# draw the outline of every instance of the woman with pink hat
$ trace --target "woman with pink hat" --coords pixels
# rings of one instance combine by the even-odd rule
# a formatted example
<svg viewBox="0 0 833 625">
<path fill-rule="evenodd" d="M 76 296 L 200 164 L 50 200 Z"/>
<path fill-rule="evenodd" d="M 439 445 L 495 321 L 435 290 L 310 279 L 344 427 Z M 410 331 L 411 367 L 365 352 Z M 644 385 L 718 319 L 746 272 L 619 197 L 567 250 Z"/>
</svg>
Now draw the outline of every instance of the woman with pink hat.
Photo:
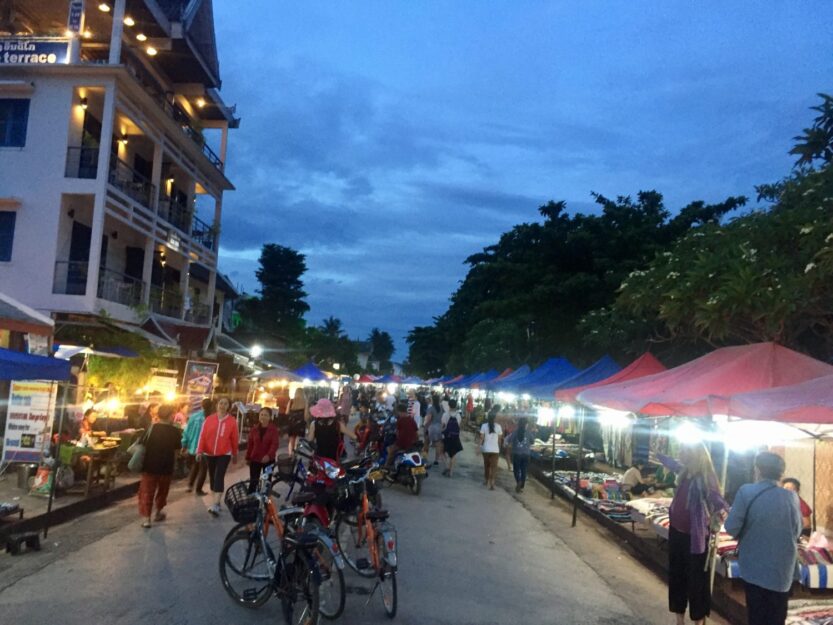
<svg viewBox="0 0 833 625">
<path fill-rule="evenodd" d="M 309 410 L 312 419 L 307 437 L 307 440 L 315 443 L 317 455 L 338 461 L 342 447 L 342 436 L 346 436 L 352 440 L 356 440 L 355 434 L 349 430 L 341 419 L 336 419 L 336 411 L 329 399 L 321 399 Z"/>
</svg>

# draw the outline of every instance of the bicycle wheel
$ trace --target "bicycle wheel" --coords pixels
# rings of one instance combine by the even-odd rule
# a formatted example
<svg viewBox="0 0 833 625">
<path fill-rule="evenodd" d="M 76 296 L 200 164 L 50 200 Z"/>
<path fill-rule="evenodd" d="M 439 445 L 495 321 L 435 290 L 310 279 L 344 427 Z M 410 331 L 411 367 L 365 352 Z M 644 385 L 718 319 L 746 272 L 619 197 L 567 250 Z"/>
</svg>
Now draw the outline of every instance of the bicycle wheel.
<svg viewBox="0 0 833 625">
<path fill-rule="evenodd" d="M 396 571 L 384 558 L 384 539 L 381 532 L 377 534 L 376 541 L 381 560 L 381 569 L 379 575 L 379 588 L 381 595 L 384 608 L 387 616 L 392 619 L 396 616 L 398 601 Z"/>
<path fill-rule="evenodd" d="M 352 514 L 339 517 L 336 523 L 335 532 L 337 544 L 349 567 L 360 575 L 369 578 L 375 576 L 375 572 L 369 565 L 370 558 L 366 538 L 363 530 L 361 540 L 359 538 L 359 530 L 357 526 L 357 516 Z M 359 569 L 358 563 L 362 559 L 368 566 Z"/>
<path fill-rule="evenodd" d="M 273 594 L 273 579 L 275 567 L 275 558 L 267 544 L 265 551 L 257 533 L 242 529 L 228 539 L 224 544 L 220 554 L 219 565 L 222 584 L 229 596 L 239 605 L 249 608 L 258 608 L 265 604 Z"/>
<path fill-rule="evenodd" d="M 287 625 L 318 625 L 320 614 L 319 589 L 320 580 L 307 555 L 300 551 L 296 551 L 289 562 L 285 562 L 284 566 L 281 597 L 282 608 Z"/>
<path fill-rule="evenodd" d="M 343 571 L 337 565 L 334 557 L 329 547 L 324 541 L 319 539 L 313 554 L 321 575 L 321 581 L 319 589 L 319 608 L 322 616 L 331 620 L 337 619 L 343 612 L 346 600 L 346 591 Z"/>
</svg>

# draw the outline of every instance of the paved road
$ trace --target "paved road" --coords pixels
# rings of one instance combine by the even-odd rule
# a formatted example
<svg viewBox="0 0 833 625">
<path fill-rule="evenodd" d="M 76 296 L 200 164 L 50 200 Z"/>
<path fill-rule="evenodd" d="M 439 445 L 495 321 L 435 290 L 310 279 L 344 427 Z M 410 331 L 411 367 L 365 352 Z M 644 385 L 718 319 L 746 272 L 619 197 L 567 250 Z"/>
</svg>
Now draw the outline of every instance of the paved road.
<svg viewBox="0 0 833 625">
<path fill-rule="evenodd" d="M 481 485 L 481 470 L 469 441 L 460 473 L 450 480 L 434 474 L 425 482 L 422 495 L 416 498 L 397 486 L 385 490 L 384 497 L 400 536 L 399 611 L 395 621 L 404 624 L 479 624 L 552 623 L 602 625 L 663 624 L 673 622 L 665 609 L 665 585 L 592 527 L 566 530 L 567 508 L 552 502 L 532 485 L 518 498 L 509 490 L 509 475 L 502 471 L 502 487 L 490 492 Z M 53 530 L 43 552 L 15 558 L 0 556 L 0 613 L 3 624 L 39 624 L 86 625 L 90 623 L 198 625 L 282 622 L 277 599 L 256 612 L 233 606 L 220 584 L 216 562 L 221 542 L 232 521 L 227 517 L 211 519 L 198 497 L 179 492 L 169 506 L 168 521 L 149 530 L 140 529 L 133 501 Z M 378 593 L 366 605 L 369 582 L 349 573 L 347 607 L 341 622 L 349 625 L 387 623 Z"/>
</svg>

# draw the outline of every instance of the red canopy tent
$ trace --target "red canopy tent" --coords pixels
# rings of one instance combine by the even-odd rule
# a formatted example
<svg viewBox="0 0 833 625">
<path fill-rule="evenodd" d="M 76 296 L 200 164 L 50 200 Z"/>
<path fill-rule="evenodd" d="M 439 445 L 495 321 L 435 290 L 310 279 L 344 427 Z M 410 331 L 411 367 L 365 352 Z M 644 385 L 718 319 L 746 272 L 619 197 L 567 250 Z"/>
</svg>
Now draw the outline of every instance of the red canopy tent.
<svg viewBox="0 0 833 625">
<path fill-rule="evenodd" d="M 374 376 L 368 374 L 364 374 L 356 381 L 359 383 L 371 383 L 375 382 L 377 378 Z"/>
<path fill-rule="evenodd" d="M 717 414 L 729 414 L 729 399 L 737 394 L 797 384 L 816 378 L 833 375 L 833 366 L 771 342 L 718 349 L 688 363 L 666 371 L 634 380 L 587 390 L 578 394 L 578 400 L 589 405 L 650 416 L 668 416 L 701 417 Z"/>
<path fill-rule="evenodd" d="M 666 367 L 651 354 L 646 352 L 628 366 L 609 377 L 591 384 L 571 388 L 556 390 L 555 397 L 558 401 L 575 403 L 579 394 L 586 390 L 632 380 L 665 371 Z"/>
<path fill-rule="evenodd" d="M 805 424 L 833 424 L 833 375 L 813 379 L 799 384 L 771 389 L 735 395 L 729 401 L 727 415 L 739 418 Z"/>
</svg>

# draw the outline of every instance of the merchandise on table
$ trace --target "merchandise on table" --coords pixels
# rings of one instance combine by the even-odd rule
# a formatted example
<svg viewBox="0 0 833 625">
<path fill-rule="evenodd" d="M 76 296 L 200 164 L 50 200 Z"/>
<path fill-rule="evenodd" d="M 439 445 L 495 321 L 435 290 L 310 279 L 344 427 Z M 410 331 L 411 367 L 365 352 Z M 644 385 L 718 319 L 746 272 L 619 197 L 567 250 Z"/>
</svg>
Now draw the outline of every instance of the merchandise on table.
<svg viewBox="0 0 833 625">
<path fill-rule="evenodd" d="M 812 600 L 791 600 L 789 603 L 788 613 L 785 625 L 829 625 L 833 624 L 833 601 L 828 600 L 824 601 L 810 599 Z"/>
</svg>

